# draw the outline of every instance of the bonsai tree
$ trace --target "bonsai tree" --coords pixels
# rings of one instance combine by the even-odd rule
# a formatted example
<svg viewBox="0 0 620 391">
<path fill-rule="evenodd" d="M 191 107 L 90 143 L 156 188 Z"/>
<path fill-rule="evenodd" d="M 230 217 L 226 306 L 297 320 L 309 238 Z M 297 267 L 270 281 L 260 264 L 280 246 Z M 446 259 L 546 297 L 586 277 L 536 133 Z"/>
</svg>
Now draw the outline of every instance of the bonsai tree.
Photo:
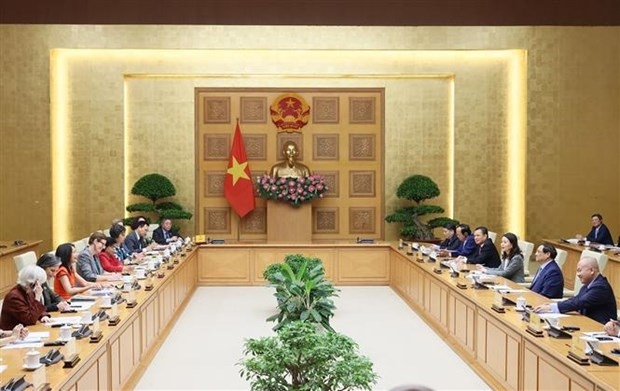
<svg viewBox="0 0 620 391">
<path fill-rule="evenodd" d="M 358 353 L 358 345 L 347 336 L 333 332 L 323 332 L 317 329 L 317 324 L 300 321 L 295 321 L 287 324 L 278 331 L 275 336 L 246 340 L 244 353 L 245 357 L 238 363 L 241 367 L 240 373 L 251 385 L 251 390 L 258 391 L 319 390 L 325 391 L 348 390 L 371 390 L 378 377 L 374 372 L 371 361 Z"/>
<path fill-rule="evenodd" d="M 404 238 L 420 240 L 425 240 L 434 239 L 433 229 L 439 227 L 443 226 L 448 223 L 458 224 L 457 220 L 452 219 L 445 217 L 440 217 L 432 219 L 426 222 L 422 221 L 421 217 L 429 214 L 444 213 L 442 206 L 421 204 L 428 199 L 434 198 L 440 195 L 440 191 L 437 185 L 431 178 L 421 175 L 414 175 L 407 178 L 399 185 L 396 195 L 400 198 L 415 202 L 415 206 L 406 206 L 385 217 L 385 221 L 390 222 L 398 222 L 403 223 L 400 233 Z"/>
<path fill-rule="evenodd" d="M 176 189 L 170 180 L 166 176 L 154 173 L 148 174 L 140 178 L 134 185 L 131 190 L 131 194 L 141 196 L 146 198 L 151 202 L 144 202 L 132 204 L 126 207 L 127 212 L 136 212 L 150 214 L 155 216 L 158 223 L 164 218 L 175 219 L 191 219 L 192 213 L 185 211 L 181 205 L 172 201 L 161 201 L 162 199 L 171 197 L 176 194 Z M 125 220 L 131 221 L 132 217 Z"/>
<path fill-rule="evenodd" d="M 337 290 L 330 281 L 324 279 L 324 268 L 320 259 L 308 257 L 298 254 L 286 256 L 284 262 L 270 265 L 265 269 L 264 276 L 276 290 L 275 295 L 278 305 L 278 312 L 266 319 L 269 321 L 278 321 L 273 329 L 276 331 L 288 323 L 299 320 L 317 323 L 327 330 L 334 331 L 329 322 L 334 313 L 335 307 L 332 298 L 337 296 Z"/>
</svg>

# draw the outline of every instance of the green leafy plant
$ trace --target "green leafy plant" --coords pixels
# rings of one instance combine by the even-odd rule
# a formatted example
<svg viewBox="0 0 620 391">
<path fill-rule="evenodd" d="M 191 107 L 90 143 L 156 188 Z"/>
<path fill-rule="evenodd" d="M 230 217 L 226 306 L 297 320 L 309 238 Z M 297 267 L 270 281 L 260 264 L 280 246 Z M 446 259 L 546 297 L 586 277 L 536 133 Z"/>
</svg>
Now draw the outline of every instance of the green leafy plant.
<svg viewBox="0 0 620 391">
<path fill-rule="evenodd" d="M 421 204 L 425 200 L 437 197 L 441 194 L 437 185 L 431 178 L 421 175 L 414 175 L 407 178 L 399 185 L 396 195 L 400 198 L 415 202 L 415 206 L 407 206 L 399 209 L 385 217 L 385 221 L 403 223 L 400 233 L 402 237 L 409 239 L 422 240 L 427 240 L 434 239 L 433 229 L 443 226 L 448 223 L 458 224 L 458 221 L 447 217 L 440 217 L 424 222 L 420 217 L 431 214 L 444 213 L 442 206 Z"/>
<path fill-rule="evenodd" d="M 245 357 L 239 363 L 241 376 L 250 382 L 252 391 L 282 391 L 297 390 L 302 391 L 371 390 L 378 377 L 373 370 L 372 361 L 358 353 L 358 345 L 349 337 L 335 332 L 319 330 L 316 324 L 300 321 L 294 321 L 283 326 L 275 336 L 246 340 L 244 353 Z"/>
<path fill-rule="evenodd" d="M 297 255 L 287 255 L 283 263 L 269 265 L 264 272 L 264 277 L 276 290 L 274 294 L 278 304 L 278 312 L 266 319 L 278 323 L 273 327 L 276 331 L 288 323 L 298 320 L 318 323 L 327 330 L 334 331 L 329 322 L 334 313 L 335 307 L 332 298 L 337 296 L 337 290 L 332 283 L 326 280 L 324 268 L 320 259 Z"/>
<path fill-rule="evenodd" d="M 177 191 L 171 181 L 167 177 L 154 173 L 148 174 L 138 179 L 131 190 L 131 194 L 141 196 L 147 198 L 151 202 L 141 202 L 128 205 L 126 208 L 127 212 L 153 215 L 158 223 L 164 218 L 177 219 L 191 219 L 192 213 L 185 211 L 181 205 L 172 201 L 160 201 L 163 199 L 175 196 Z M 125 219 L 125 223 L 130 224 L 132 217 Z"/>
</svg>

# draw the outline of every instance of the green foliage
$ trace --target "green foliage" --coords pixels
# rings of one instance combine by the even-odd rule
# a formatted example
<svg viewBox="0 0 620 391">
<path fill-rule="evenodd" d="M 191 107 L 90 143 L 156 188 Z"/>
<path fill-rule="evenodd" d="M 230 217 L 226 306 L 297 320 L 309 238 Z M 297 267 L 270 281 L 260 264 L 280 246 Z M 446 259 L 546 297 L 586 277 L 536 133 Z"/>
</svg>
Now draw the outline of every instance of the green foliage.
<svg viewBox="0 0 620 391">
<path fill-rule="evenodd" d="M 421 175 L 414 175 L 405 179 L 398 187 L 396 195 L 400 198 L 414 201 L 418 203 L 427 199 L 438 197 L 440 195 L 440 191 L 436 183 L 429 177 Z"/>
<path fill-rule="evenodd" d="M 358 353 L 358 345 L 347 336 L 333 332 L 322 332 L 312 323 L 297 321 L 285 324 L 275 336 L 256 339 L 250 339 L 245 342 L 244 358 L 239 362 L 241 376 L 250 382 L 252 391 L 284 391 L 295 390 L 302 391 L 371 390 L 378 377 L 370 360 Z"/>
<path fill-rule="evenodd" d="M 155 205 L 151 203 L 137 203 L 130 205 L 125 209 L 129 212 L 155 212 L 156 210 Z"/>
<path fill-rule="evenodd" d="M 283 263 L 269 265 L 263 273 L 264 277 L 276 290 L 275 295 L 278 305 L 278 312 L 266 320 L 278 322 L 274 327 L 276 331 L 285 325 L 293 321 L 299 320 L 317 323 L 327 330 L 334 331 L 329 322 L 336 308 L 331 297 L 337 296 L 337 290 L 330 281 L 325 280 L 324 276 L 325 272 L 322 262 L 317 258 L 305 257 L 296 253 L 296 255 L 287 255 Z"/>
<path fill-rule="evenodd" d="M 139 195 L 149 199 L 154 203 L 159 199 L 174 196 L 176 193 L 176 189 L 170 180 L 166 177 L 160 174 L 152 173 L 154 174 L 148 174 L 142 177 L 136 182 L 132 188 L 131 193 L 135 195 Z"/>
<path fill-rule="evenodd" d="M 161 202 L 156 205 L 156 208 L 160 210 L 168 210 L 170 209 L 183 210 L 183 207 L 179 204 L 175 202 L 169 201 L 165 201 L 167 202 Z"/>
<path fill-rule="evenodd" d="M 150 203 L 143 202 L 127 205 L 126 210 L 133 213 L 137 212 L 141 214 L 145 213 L 154 215 L 155 219 L 159 224 L 163 218 L 176 219 L 191 219 L 192 213 L 185 211 L 181 205 L 172 201 L 157 202 L 161 199 L 174 196 L 176 193 L 176 189 L 170 180 L 166 177 L 162 175 L 153 173 L 155 174 L 148 174 L 138 179 L 132 188 L 131 193 L 135 195 L 140 195 L 150 200 Z M 132 217 L 124 219 L 125 225 L 131 225 Z"/>
<path fill-rule="evenodd" d="M 403 223 L 400 233 L 402 237 L 415 240 L 427 240 L 434 239 L 433 229 L 444 225 L 450 222 L 458 225 L 459 221 L 445 217 L 435 218 L 425 223 L 421 218 L 422 216 L 444 212 L 442 206 L 421 204 L 419 203 L 428 199 L 436 197 L 440 195 L 440 191 L 437 185 L 431 178 L 421 175 L 414 175 L 405 179 L 399 186 L 397 190 L 396 195 L 400 198 L 416 202 L 415 206 L 406 206 L 398 209 L 384 218 L 386 222 L 392 222 Z"/>
</svg>

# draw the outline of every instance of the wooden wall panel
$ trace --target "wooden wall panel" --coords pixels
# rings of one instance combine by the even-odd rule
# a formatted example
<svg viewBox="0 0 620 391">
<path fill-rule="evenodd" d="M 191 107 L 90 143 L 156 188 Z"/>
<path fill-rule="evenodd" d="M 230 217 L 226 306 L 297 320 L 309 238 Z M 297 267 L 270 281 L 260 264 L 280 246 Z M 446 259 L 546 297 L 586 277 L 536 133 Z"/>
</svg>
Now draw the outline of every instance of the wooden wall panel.
<svg viewBox="0 0 620 391">
<path fill-rule="evenodd" d="M 237 88 L 224 89 L 196 88 L 195 93 L 196 120 L 195 124 L 196 152 L 196 210 L 206 212 L 196 214 L 196 232 L 228 240 L 268 240 L 267 233 L 262 229 L 247 230 L 243 221 L 231 209 L 223 227 L 210 220 L 208 211 L 221 211 L 230 207 L 218 186 L 217 177 L 226 171 L 232 138 L 238 117 L 244 140 L 253 182 L 261 175 L 268 172 L 273 165 L 282 160 L 281 145 L 288 140 L 296 141 L 300 150 L 299 160 L 309 167 L 313 173 L 327 175 L 326 181 L 338 186 L 322 199 L 312 200 L 312 207 L 322 211 L 333 210 L 338 212 L 329 226 L 313 220 L 313 240 L 350 240 L 362 235 L 366 238 L 384 239 L 383 219 L 384 211 L 383 177 L 384 157 L 384 89 L 293 89 L 294 93 L 304 98 L 310 107 L 309 123 L 296 132 L 281 131 L 272 121 L 269 106 L 286 91 L 272 88 L 241 89 Z M 257 205 L 260 209 L 272 202 L 256 198 Z M 322 214 L 313 213 L 313 219 Z"/>
</svg>

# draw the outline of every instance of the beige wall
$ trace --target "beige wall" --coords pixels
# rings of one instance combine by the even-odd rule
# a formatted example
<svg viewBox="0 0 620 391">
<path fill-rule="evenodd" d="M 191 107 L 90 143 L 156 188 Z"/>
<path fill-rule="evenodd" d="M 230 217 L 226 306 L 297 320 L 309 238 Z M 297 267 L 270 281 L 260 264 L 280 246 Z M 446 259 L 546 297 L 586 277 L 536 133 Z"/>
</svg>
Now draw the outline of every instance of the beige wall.
<svg viewBox="0 0 620 391">
<path fill-rule="evenodd" d="M 484 224 L 496 231 L 512 230 L 511 222 L 519 224 L 506 205 L 524 205 L 525 236 L 530 240 L 565 236 L 587 231 L 590 213 L 601 212 L 614 235 L 620 234 L 620 44 L 618 27 L 425 27 L 421 28 L 319 27 L 99 26 L 0 26 L 0 181 L 0 239 L 43 238 L 45 249 L 86 235 L 91 230 L 107 227 L 112 218 L 123 215 L 126 191 L 140 174 L 162 172 L 176 183 L 181 203 L 194 210 L 194 87 L 386 87 L 385 176 L 386 212 L 399 205 L 392 194 L 404 176 L 419 172 L 436 178 L 444 194 L 438 201 L 447 207 L 454 199 L 454 217 L 475 225 Z M 520 63 L 526 71 L 524 104 L 520 106 L 513 87 L 518 84 Z M 52 181 L 51 161 L 66 163 L 68 177 Z M 523 166 L 525 190 L 511 182 L 510 170 Z M 527 138 L 525 150 L 512 154 L 520 128 Z M 386 239 L 396 238 L 397 226 L 386 225 Z M 51 132 L 65 142 L 52 145 Z M 70 205 L 68 211 L 58 210 L 58 202 Z M 454 150 L 454 168 L 449 156 Z"/>
</svg>

